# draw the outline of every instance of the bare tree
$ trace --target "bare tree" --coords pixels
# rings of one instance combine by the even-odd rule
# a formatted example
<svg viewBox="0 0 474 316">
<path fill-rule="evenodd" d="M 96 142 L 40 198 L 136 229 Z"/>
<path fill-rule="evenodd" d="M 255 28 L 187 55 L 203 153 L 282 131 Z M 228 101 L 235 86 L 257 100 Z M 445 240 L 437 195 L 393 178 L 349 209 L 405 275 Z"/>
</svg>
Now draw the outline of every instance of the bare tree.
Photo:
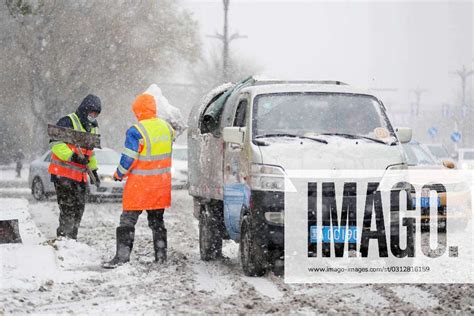
<svg viewBox="0 0 474 316">
<path fill-rule="evenodd" d="M 218 85 L 224 83 L 222 80 L 222 55 L 215 51 L 214 51 L 207 57 L 203 57 L 193 70 L 191 76 L 193 82 L 199 84 L 197 87 L 197 92 L 199 95 L 199 99 L 207 92 Z M 254 75 L 261 71 L 263 69 L 256 62 L 241 55 L 231 55 L 229 58 L 229 74 L 228 81 L 233 82 L 237 82 L 249 76 Z"/>
<path fill-rule="evenodd" d="M 88 93 L 100 94 L 101 91 L 135 91 L 144 87 L 151 77 L 156 77 L 156 72 L 165 75 L 173 70 L 174 66 L 182 62 L 192 62 L 198 59 L 200 51 L 200 44 L 197 38 L 196 23 L 187 12 L 179 9 L 172 0 L 150 1 L 72 1 L 45 1 L 5 0 L 0 9 L 1 24 L 0 50 L 7 60 L 0 65 L 0 70 L 10 78 L 9 82 L 2 82 L 0 89 L 0 97 L 10 103 L 14 103 L 25 112 L 33 114 L 35 124 L 31 131 L 36 143 L 43 149 L 46 143 L 45 127 L 47 122 L 51 122 L 73 110 L 81 99 Z M 24 107 L 25 102 L 29 108 Z"/>
</svg>

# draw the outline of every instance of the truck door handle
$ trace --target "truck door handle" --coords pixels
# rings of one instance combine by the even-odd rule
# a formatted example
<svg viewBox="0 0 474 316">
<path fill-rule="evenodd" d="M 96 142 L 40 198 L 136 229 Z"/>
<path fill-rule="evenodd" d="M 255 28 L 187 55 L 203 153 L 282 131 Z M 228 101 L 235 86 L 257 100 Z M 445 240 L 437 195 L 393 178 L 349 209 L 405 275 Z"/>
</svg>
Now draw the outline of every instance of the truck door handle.
<svg viewBox="0 0 474 316">
<path fill-rule="evenodd" d="M 242 149 L 242 148 L 241 146 L 237 144 L 231 143 L 230 146 L 231 149 L 236 150 Z"/>
</svg>

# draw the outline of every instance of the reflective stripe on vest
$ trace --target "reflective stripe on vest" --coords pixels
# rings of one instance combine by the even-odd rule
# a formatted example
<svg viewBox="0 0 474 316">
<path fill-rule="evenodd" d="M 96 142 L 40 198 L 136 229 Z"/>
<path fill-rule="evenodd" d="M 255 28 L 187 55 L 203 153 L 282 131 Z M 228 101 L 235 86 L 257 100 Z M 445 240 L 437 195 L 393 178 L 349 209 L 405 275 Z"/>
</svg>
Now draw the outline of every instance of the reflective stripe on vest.
<svg viewBox="0 0 474 316">
<path fill-rule="evenodd" d="M 73 129 L 80 131 L 87 132 L 82 125 L 79 118 L 76 113 L 72 113 L 67 116 L 71 118 L 73 125 Z M 90 133 L 92 134 L 96 134 L 98 133 L 98 129 L 94 127 L 92 127 Z"/>
<path fill-rule="evenodd" d="M 139 159 L 143 161 L 156 161 L 166 159 L 171 157 L 171 153 L 167 153 L 165 154 L 157 155 L 143 156 L 139 156 Z"/>
<path fill-rule="evenodd" d="M 154 143 L 163 142 L 167 142 L 166 145 L 171 147 L 171 133 L 167 125 L 167 130 L 170 135 L 160 135 L 155 137 L 153 143 L 149 133 L 145 126 L 140 122 L 134 126 L 138 129 L 138 130 L 145 140 L 145 147 L 143 151 L 139 154 L 138 158 L 138 162 L 136 166 L 130 172 L 130 174 L 135 175 L 160 175 L 165 174 L 171 172 L 171 166 L 159 166 L 160 162 L 164 162 L 166 165 L 166 160 L 171 158 L 171 152 L 169 152 L 157 155 L 152 155 L 152 147 Z M 149 165 L 155 166 L 152 168 L 141 168 L 142 166 Z M 158 121 L 160 124 L 162 123 Z"/>
<path fill-rule="evenodd" d="M 56 165 L 57 165 L 74 170 L 80 172 L 86 172 L 86 168 L 84 167 L 80 167 L 75 165 L 71 165 L 70 163 L 60 160 L 52 160 L 51 162 Z"/>
<path fill-rule="evenodd" d="M 79 118 L 78 119 L 77 114 L 73 113 L 73 114 L 68 115 L 72 120 L 73 124 L 73 128 L 76 130 L 80 130 L 84 131 L 84 129 L 81 124 Z"/>
</svg>

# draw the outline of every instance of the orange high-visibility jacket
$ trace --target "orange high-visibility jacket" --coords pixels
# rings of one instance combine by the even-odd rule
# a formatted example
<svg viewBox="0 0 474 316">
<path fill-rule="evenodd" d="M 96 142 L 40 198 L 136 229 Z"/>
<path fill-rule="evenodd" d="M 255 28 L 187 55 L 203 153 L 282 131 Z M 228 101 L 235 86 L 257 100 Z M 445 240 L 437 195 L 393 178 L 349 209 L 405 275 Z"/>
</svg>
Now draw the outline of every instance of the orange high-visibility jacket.
<svg viewBox="0 0 474 316">
<path fill-rule="evenodd" d="M 134 126 L 140 133 L 142 137 L 139 151 L 136 155 L 136 159 L 126 174 L 128 178 L 125 187 L 123 195 L 123 210 L 128 211 L 135 211 L 161 209 L 170 207 L 171 203 L 171 160 L 173 132 L 170 126 L 163 120 L 156 117 L 156 104 L 154 98 L 150 95 L 145 94 L 139 96 L 136 100 L 132 108 L 139 122 Z"/>
</svg>

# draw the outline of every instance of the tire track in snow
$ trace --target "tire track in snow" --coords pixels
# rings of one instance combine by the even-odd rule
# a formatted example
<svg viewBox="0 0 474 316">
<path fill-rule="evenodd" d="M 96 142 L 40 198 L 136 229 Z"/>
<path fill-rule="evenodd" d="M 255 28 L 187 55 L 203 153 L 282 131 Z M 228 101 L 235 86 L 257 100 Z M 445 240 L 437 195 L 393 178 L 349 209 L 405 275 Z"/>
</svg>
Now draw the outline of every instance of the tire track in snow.
<svg viewBox="0 0 474 316">
<path fill-rule="evenodd" d="M 264 277 L 260 278 L 245 277 L 240 269 L 238 245 L 231 241 L 224 241 L 223 246 L 223 255 L 230 258 L 211 262 L 204 262 L 200 260 L 199 248 L 194 248 L 192 255 L 196 256 L 197 262 L 193 262 L 193 269 L 196 275 L 195 280 L 195 288 L 199 291 L 204 291 L 212 293 L 219 297 L 227 297 L 239 292 L 248 291 L 251 286 L 260 296 L 274 300 L 278 300 L 282 298 L 283 294 L 274 283 Z M 193 218 L 185 221 L 187 227 L 186 231 L 191 231 L 195 232 L 195 244 L 198 244 L 199 229 L 198 228 L 198 221 Z M 192 216 L 192 207 L 187 216 Z"/>
<path fill-rule="evenodd" d="M 194 280 L 193 285 L 196 291 L 203 292 L 215 297 L 224 298 L 238 293 L 234 286 L 235 280 L 232 273 L 224 273 L 220 261 L 207 262 L 201 261 L 200 257 L 198 236 L 199 236 L 198 222 L 194 217 L 192 213 L 192 199 L 188 198 L 189 203 L 183 209 L 181 213 L 174 213 L 177 215 L 173 220 L 175 228 L 181 224 L 181 229 L 177 229 L 174 233 L 181 237 L 180 246 L 183 251 L 186 250 L 190 263 L 190 267 L 194 273 Z M 175 194 L 179 195 L 183 195 L 187 192 L 182 191 Z"/>
<path fill-rule="evenodd" d="M 280 300 L 283 296 L 283 294 L 274 283 L 270 281 L 264 277 L 242 277 L 243 280 L 252 286 L 253 286 L 256 291 L 262 295 L 267 297 L 273 300 Z"/>
<path fill-rule="evenodd" d="M 433 308 L 439 305 L 438 299 L 434 298 L 432 294 L 420 288 L 414 286 L 406 285 L 403 286 L 401 285 L 392 287 L 391 286 L 391 290 L 396 294 L 396 296 L 404 302 L 408 303 L 419 309 Z"/>
<path fill-rule="evenodd" d="M 373 286 L 378 293 L 384 297 L 390 304 L 389 308 L 392 310 L 396 310 L 400 312 L 405 312 L 417 310 L 427 310 L 438 309 L 439 305 L 439 301 L 438 298 L 427 290 L 423 289 L 418 285 L 410 284 L 401 285 L 391 284 L 378 284 Z"/>
<path fill-rule="evenodd" d="M 216 295 L 222 297 L 227 297 L 236 293 L 233 283 L 229 277 L 224 275 L 217 270 L 215 266 L 208 265 L 203 263 L 201 264 L 198 263 L 193 265 L 193 269 L 196 275 L 195 278 L 195 286 L 196 290 L 201 291 L 212 292 Z"/>
</svg>

